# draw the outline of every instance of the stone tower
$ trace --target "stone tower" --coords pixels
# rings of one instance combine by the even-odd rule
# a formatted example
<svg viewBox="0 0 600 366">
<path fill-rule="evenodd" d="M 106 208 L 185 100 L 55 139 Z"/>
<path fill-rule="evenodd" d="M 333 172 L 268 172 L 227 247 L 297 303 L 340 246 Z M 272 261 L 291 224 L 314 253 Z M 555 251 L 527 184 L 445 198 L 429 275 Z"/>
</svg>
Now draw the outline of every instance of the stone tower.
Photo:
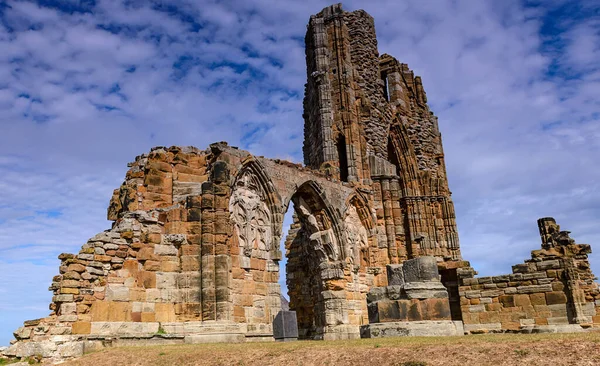
<svg viewBox="0 0 600 366">
<path fill-rule="evenodd" d="M 387 54 L 379 56 L 373 18 L 363 10 L 346 13 L 339 4 L 328 7 L 311 17 L 305 39 L 306 47 L 307 81 L 304 100 L 304 156 L 305 164 L 341 181 L 371 187 L 376 193 L 374 198 L 382 208 L 386 235 L 381 237 L 394 251 L 389 255 L 392 262 L 423 255 L 434 255 L 442 258 L 460 259 L 460 253 L 453 205 L 448 187 L 441 137 L 437 119 L 429 109 L 421 80 L 408 67 Z"/>
</svg>

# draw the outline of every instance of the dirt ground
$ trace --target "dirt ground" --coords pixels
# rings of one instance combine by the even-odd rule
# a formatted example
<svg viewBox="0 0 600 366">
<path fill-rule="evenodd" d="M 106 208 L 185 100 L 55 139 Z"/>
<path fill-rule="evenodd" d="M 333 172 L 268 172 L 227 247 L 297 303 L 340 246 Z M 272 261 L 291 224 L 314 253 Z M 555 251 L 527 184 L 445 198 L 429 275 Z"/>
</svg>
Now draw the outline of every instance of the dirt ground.
<svg viewBox="0 0 600 366">
<path fill-rule="evenodd" d="M 208 344 L 163 346 L 114 348 L 86 355 L 81 359 L 63 364 L 68 366 L 83 365 L 103 366 L 130 365 L 278 365 L 286 366 L 299 365 L 367 365 L 377 366 L 390 365 L 406 366 L 462 365 L 600 365 L 600 333 L 582 333 L 584 334 L 502 335 L 484 335 L 457 337 L 437 337 L 366 339 L 347 341 L 304 341 L 281 343 Z"/>
</svg>

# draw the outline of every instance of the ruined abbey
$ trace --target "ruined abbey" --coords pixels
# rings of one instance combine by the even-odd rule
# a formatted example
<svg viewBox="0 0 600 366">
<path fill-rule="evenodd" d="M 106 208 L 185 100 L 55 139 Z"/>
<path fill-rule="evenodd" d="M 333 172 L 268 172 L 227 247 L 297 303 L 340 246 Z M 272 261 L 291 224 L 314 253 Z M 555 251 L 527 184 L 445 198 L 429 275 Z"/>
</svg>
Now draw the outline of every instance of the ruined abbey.
<svg viewBox="0 0 600 366">
<path fill-rule="evenodd" d="M 457 334 L 496 332 L 580 331 L 600 325 L 600 293 L 588 261 L 589 245 L 575 243 L 550 217 L 538 221 L 543 246 L 523 263 L 513 266 L 513 274 L 479 278 L 461 254 L 437 117 L 430 111 L 421 78 L 394 57 L 378 52 L 373 18 L 362 10 L 347 12 L 335 4 L 310 17 L 305 40 L 307 75 L 304 99 L 304 165 L 258 157 L 223 142 L 201 149 L 190 147 L 157 147 L 133 161 L 122 185 L 114 191 L 108 210 L 108 219 L 113 221 L 111 229 L 93 236 L 76 254 L 60 254 L 61 265 L 49 289 L 54 292 L 48 318 L 28 321 L 14 333 L 16 339 L 4 354 L 19 357 L 37 354 L 55 358 L 77 357 L 87 350 L 113 345 L 261 341 L 274 339 L 272 322 L 281 309 L 280 270 L 286 274 L 291 310 L 296 312 L 299 338 L 326 340 L 400 335 Z M 292 202 L 294 209 L 293 223 L 286 238 L 282 220 Z M 285 254 L 279 250 L 281 239 L 285 239 Z M 284 254 L 288 261 L 284 269 L 280 264 Z"/>
</svg>

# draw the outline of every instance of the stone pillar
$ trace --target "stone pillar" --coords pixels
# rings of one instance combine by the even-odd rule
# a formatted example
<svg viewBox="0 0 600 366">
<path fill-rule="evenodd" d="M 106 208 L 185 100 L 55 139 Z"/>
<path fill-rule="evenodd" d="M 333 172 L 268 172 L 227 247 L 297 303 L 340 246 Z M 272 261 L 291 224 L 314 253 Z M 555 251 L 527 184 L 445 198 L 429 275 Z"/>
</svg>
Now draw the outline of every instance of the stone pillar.
<svg viewBox="0 0 600 366">
<path fill-rule="evenodd" d="M 450 199 L 444 198 L 441 203 L 442 205 L 442 211 L 444 223 L 444 227 L 446 238 L 448 245 L 449 255 L 454 259 L 460 260 L 461 256 L 458 237 L 458 234 L 456 230 L 456 223 L 454 207 L 453 203 Z"/>
<path fill-rule="evenodd" d="M 202 219 L 201 230 L 201 263 L 200 267 L 201 275 L 201 291 L 202 313 L 202 320 L 216 320 L 216 302 L 215 279 L 215 243 L 214 226 L 215 218 L 213 181 L 202 183 L 202 199 L 201 203 L 202 209 L 201 215 Z"/>
<path fill-rule="evenodd" d="M 213 189 L 214 197 L 214 223 L 213 227 L 214 233 L 213 237 L 214 243 L 214 276 L 215 298 L 215 320 L 230 320 L 232 313 L 232 305 L 229 293 L 229 278 L 231 267 L 231 259 L 228 244 L 228 240 L 233 233 L 228 206 L 231 194 L 231 190 L 229 186 L 229 171 L 225 162 L 218 162 L 214 164 L 212 177 L 214 181 Z"/>
<path fill-rule="evenodd" d="M 373 179 L 373 191 L 374 207 L 376 211 L 376 231 L 378 247 L 379 249 L 383 248 L 387 248 L 388 243 L 387 238 L 385 231 L 385 219 L 383 203 L 382 198 L 382 186 L 380 180 L 376 179 Z"/>
<path fill-rule="evenodd" d="M 395 222 L 394 221 L 393 212 L 392 195 L 390 187 L 390 179 L 386 177 L 381 179 L 381 190 L 384 213 L 388 252 L 389 261 L 394 264 L 398 262 L 398 252 L 396 244 Z"/>
<path fill-rule="evenodd" d="M 591 321 L 584 313 L 583 306 L 586 302 L 584 293 L 579 286 L 579 277 L 575 265 L 574 259 L 570 257 L 562 259 L 565 270 L 565 276 L 566 282 L 565 291 L 571 307 L 573 318 L 571 319 L 574 324 L 584 324 L 591 323 Z M 542 220 L 541 218 L 538 223 Z"/>
<path fill-rule="evenodd" d="M 556 223 L 555 219 L 551 217 L 546 217 L 544 218 L 540 218 L 537 222 L 540 235 L 542 242 L 542 248 L 548 249 L 554 246 L 553 235 L 558 233 L 560 231 L 560 227 Z"/>
<path fill-rule="evenodd" d="M 210 180 L 202 184 L 202 213 L 201 237 L 202 243 L 201 256 L 202 316 L 203 320 L 226 320 L 230 319 L 229 279 L 230 259 L 227 243 L 228 238 L 232 232 L 229 219 L 228 204 L 230 195 L 229 180 L 229 171 L 226 161 L 217 161 L 212 166 Z"/>
<path fill-rule="evenodd" d="M 408 221 L 408 235 L 406 236 L 407 240 L 408 258 L 415 258 L 423 254 L 421 252 L 420 239 L 421 238 L 420 231 L 419 220 L 420 216 L 417 205 L 418 205 L 418 197 L 405 197 L 403 201 L 405 206 L 405 210 Z"/>
<path fill-rule="evenodd" d="M 400 203 L 400 186 L 398 177 L 392 177 L 390 180 L 390 186 L 392 209 L 393 222 L 394 224 L 395 240 L 397 248 L 397 255 L 400 262 L 408 259 L 407 253 L 406 242 L 403 219 L 402 211 Z"/>
<path fill-rule="evenodd" d="M 337 160 L 337 153 L 332 134 L 333 113 L 331 103 L 331 88 L 327 72 L 329 68 L 329 61 L 328 38 L 323 18 L 312 16 L 305 39 L 306 50 L 307 75 L 308 79 L 305 91 L 304 104 L 305 135 L 303 148 L 305 164 L 317 170 L 326 160 Z"/>
</svg>

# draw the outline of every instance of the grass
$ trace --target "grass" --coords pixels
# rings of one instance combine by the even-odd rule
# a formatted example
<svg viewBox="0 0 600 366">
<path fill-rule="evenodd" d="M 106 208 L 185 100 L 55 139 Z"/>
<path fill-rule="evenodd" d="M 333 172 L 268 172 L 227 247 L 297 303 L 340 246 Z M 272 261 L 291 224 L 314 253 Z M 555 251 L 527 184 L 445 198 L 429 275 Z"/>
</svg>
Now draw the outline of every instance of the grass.
<svg viewBox="0 0 600 366">
<path fill-rule="evenodd" d="M 527 356 L 530 352 L 529 350 L 525 349 L 518 349 L 514 350 L 515 353 L 516 354 L 521 357 L 523 357 Z"/>
<path fill-rule="evenodd" d="M 465 365 L 475 364 L 482 365 L 529 365 L 550 364 L 554 366 L 569 365 L 600 365 L 600 333 L 581 333 L 579 334 L 538 334 L 526 335 L 518 334 L 484 335 L 457 337 L 412 337 L 334 341 L 315 341 L 248 343 L 232 344 L 203 344 L 113 348 L 90 354 L 64 365 L 92 365 L 96 366 L 111 365 L 280 365 L 290 366 L 299 365 L 354 365 L 363 364 L 404 366 Z"/>
<path fill-rule="evenodd" d="M 25 362 L 31 365 L 40 363 L 41 358 L 35 357 L 28 357 L 30 358 L 20 359 L 22 360 L 16 359 L 10 359 L 0 358 L 0 366 L 7 365 L 9 365 L 20 362 Z"/>
</svg>

